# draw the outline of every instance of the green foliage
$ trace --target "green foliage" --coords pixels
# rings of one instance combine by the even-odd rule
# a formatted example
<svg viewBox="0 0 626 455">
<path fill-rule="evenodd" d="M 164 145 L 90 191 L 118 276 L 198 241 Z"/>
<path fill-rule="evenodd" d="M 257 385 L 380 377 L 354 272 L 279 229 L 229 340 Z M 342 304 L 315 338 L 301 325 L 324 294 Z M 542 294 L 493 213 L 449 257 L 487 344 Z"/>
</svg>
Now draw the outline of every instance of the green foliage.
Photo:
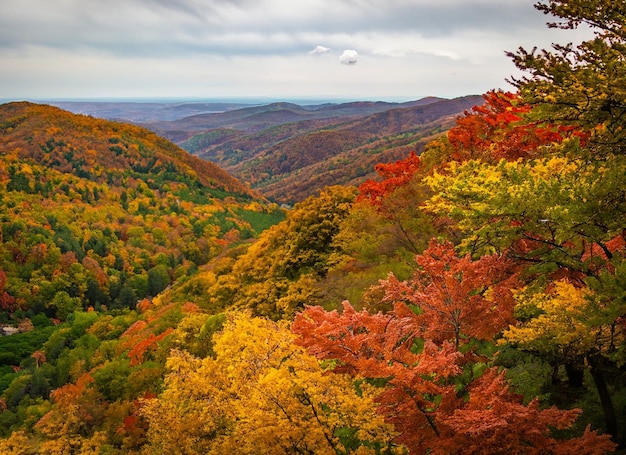
<svg viewBox="0 0 626 455">
<path fill-rule="evenodd" d="M 97 388 L 107 400 L 114 401 L 126 397 L 126 387 L 131 371 L 128 359 L 119 358 L 106 363 L 100 368 L 94 371 L 93 375 Z"/>
<path fill-rule="evenodd" d="M 47 327 L 39 328 L 30 332 L 20 333 L 6 337 L 0 337 L 0 366 L 4 365 L 9 366 L 19 366 L 22 361 L 32 355 L 32 353 L 41 348 L 42 344 L 58 329 L 56 327 L 48 326 Z"/>
<path fill-rule="evenodd" d="M 141 128 L 73 115 L 55 108 L 24 103 L 12 103 L 0 107 L 0 119 L 24 118 L 15 128 L 3 130 L 1 135 L 0 178 L 0 269 L 7 277 L 0 306 L 12 305 L 5 319 L 18 307 L 64 320 L 72 311 L 83 309 L 133 308 L 137 301 L 163 291 L 173 280 L 194 270 L 232 244 L 255 236 L 263 229 L 282 217 L 282 211 L 258 198 L 251 191 L 215 166 L 192 157 L 168 142 Z"/>
<path fill-rule="evenodd" d="M 312 197 L 295 206 L 287 215 L 287 219 L 263 232 L 257 241 L 225 268 L 201 274 L 182 287 L 178 292 L 185 292 L 186 298 L 192 298 L 211 312 L 219 312 L 229 307 L 250 308 L 255 314 L 279 318 L 285 318 L 317 299 L 320 291 L 319 284 L 327 275 L 332 266 L 331 257 L 339 253 L 334 243 L 335 236 L 339 233 L 341 224 L 350 212 L 355 196 L 354 188 L 329 187 L 317 197 Z"/>
<path fill-rule="evenodd" d="M 534 118 L 565 125 L 573 125 L 590 133 L 590 146 L 586 151 L 592 156 L 601 159 L 624 153 L 624 136 L 623 119 L 626 102 L 626 90 L 622 82 L 626 76 L 624 16 L 624 4 L 622 0 L 608 3 L 601 0 L 552 0 L 538 4 L 537 8 L 557 18 L 552 26 L 568 29 L 576 28 L 581 25 L 588 26 L 595 36 L 579 44 L 554 45 L 552 50 L 526 50 L 522 48 L 510 55 L 517 67 L 524 71 L 527 75 L 515 81 L 523 98 L 537 108 L 532 111 Z"/>
<path fill-rule="evenodd" d="M 251 210 L 244 208 L 237 211 L 237 214 L 250 224 L 253 233 L 257 235 L 274 225 L 284 220 L 285 216 L 284 212 L 276 210 L 270 211 L 258 210 Z"/>
<path fill-rule="evenodd" d="M 421 158 L 409 153 L 417 139 L 403 133 L 389 142 L 390 156 L 402 149 L 407 160 L 378 168 L 384 180 L 368 184 L 372 204 L 356 201 L 354 187 L 329 187 L 286 212 L 258 198 L 222 172 L 140 128 L 69 115 L 40 105 L 16 104 L 0 107 L 0 304 L 2 321 L 32 331 L 0 338 L 0 437 L 0 450 L 14 446 L 42 453 L 143 453 L 166 446 L 180 451 L 181 435 L 201 435 L 184 441 L 188 452 L 220 442 L 227 453 L 246 445 L 251 454 L 260 449 L 249 441 L 268 442 L 295 421 L 300 442 L 325 418 L 324 435 L 334 450 L 382 453 L 391 443 L 366 442 L 368 425 L 385 415 L 412 447 L 430 447 L 441 452 L 503 450 L 494 434 L 506 441 L 519 432 L 524 450 L 534 444 L 546 453 L 610 451 L 614 444 L 583 427 L 600 428 L 623 445 L 626 349 L 625 175 L 624 140 L 624 23 L 621 3 L 550 0 L 538 7 L 572 25 L 589 23 L 597 36 L 579 47 L 555 46 L 554 52 L 517 52 L 513 61 L 532 75 L 517 82 L 521 95 L 489 93 L 487 107 L 469 112 L 446 138 L 438 139 Z M 256 182 L 276 184 L 278 174 L 289 172 L 289 147 L 295 143 L 312 147 L 315 156 L 300 155 L 303 164 L 360 142 L 354 131 L 327 131 L 278 146 L 270 160 L 246 159 L 243 147 L 228 159 L 246 172 L 257 164 L 263 173 Z M 296 345 L 286 326 L 295 313 L 310 352 L 328 360 L 320 363 Z M 342 377 L 342 393 L 328 395 L 339 384 L 329 371 L 364 372 L 368 379 Z M 194 148 L 237 134 L 231 130 L 189 141 Z M 294 125 L 272 131 L 278 144 L 294 133 Z M 386 147 L 372 138 L 366 152 L 376 157 Z M 558 411 L 554 406 L 582 409 L 579 426 L 566 430 L 580 411 Z M 346 304 L 342 313 L 333 311 L 346 298 L 355 301 L 358 312 Z M 379 399 L 367 403 L 367 420 L 358 404 L 377 395 Z M 499 258 L 508 266 L 500 270 L 489 260 Z M 279 423 L 267 432 L 267 416 Z M 275 323 L 252 315 L 288 320 Z M 544 439 L 549 434 L 562 436 L 562 441 Z M 429 242 L 447 236 L 453 243 Z M 341 416 L 332 409 L 350 409 Z M 297 185 L 284 190 L 296 195 Z"/>
</svg>

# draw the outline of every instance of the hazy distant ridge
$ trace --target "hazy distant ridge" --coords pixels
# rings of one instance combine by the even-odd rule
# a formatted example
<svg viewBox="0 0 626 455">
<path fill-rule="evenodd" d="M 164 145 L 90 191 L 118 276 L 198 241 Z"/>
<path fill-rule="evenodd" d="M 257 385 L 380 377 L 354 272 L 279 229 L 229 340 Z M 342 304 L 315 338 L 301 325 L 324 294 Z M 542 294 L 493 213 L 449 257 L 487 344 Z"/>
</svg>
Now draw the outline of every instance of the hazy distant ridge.
<svg viewBox="0 0 626 455">
<path fill-rule="evenodd" d="M 169 122 L 154 122 L 147 126 L 194 154 L 218 164 L 266 196 L 281 202 L 296 202 L 327 185 L 342 184 L 358 184 L 366 179 L 375 177 L 374 164 L 402 159 L 413 151 L 420 153 L 425 143 L 451 126 L 458 115 L 483 101 L 482 96 L 467 96 L 449 100 L 432 97 L 406 103 L 360 102 L 318 106 L 301 106 L 291 103 L 278 103 L 244 108 L 222 113 L 196 115 Z"/>
</svg>

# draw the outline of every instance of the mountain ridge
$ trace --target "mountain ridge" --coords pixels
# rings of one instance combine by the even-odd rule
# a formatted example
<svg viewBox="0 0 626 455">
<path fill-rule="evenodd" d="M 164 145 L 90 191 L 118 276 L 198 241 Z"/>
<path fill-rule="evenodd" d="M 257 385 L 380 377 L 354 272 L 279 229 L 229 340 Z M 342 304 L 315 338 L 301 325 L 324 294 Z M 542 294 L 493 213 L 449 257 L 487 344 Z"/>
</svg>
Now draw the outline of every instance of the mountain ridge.
<svg viewBox="0 0 626 455">
<path fill-rule="evenodd" d="M 275 102 L 258 106 L 252 106 L 215 113 L 203 113 L 185 117 L 171 121 L 149 122 L 144 125 L 168 138 L 168 131 L 184 131 L 190 133 L 221 127 L 237 129 L 248 132 L 259 131 L 259 128 L 267 127 L 268 123 L 263 121 L 263 118 L 277 112 L 283 113 L 283 118 L 274 119 L 272 126 L 282 123 L 288 123 L 301 120 L 320 120 L 336 118 L 359 117 L 397 108 L 430 104 L 444 99 L 431 96 L 422 99 L 403 103 L 359 101 L 335 104 L 311 105 L 301 105 L 289 102 Z"/>
<path fill-rule="evenodd" d="M 174 144 L 141 127 L 71 113 L 52 106 L 22 102 L 0 105 L 0 324 L 38 314 L 63 321 L 73 312 L 114 309 L 134 309 L 141 300 L 153 298 L 175 281 L 183 280 L 229 248 L 246 242 L 284 218 L 284 211 L 272 204 L 215 164 L 193 156 Z"/>
<path fill-rule="evenodd" d="M 277 122 L 272 126 L 258 131 L 242 132 L 233 125 L 204 131 L 184 140 L 186 132 L 180 131 L 163 132 L 193 154 L 218 164 L 270 199 L 285 203 L 293 203 L 301 200 L 328 185 L 339 184 L 359 184 L 367 179 L 376 177 L 374 165 L 380 162 L 391 162 L 403 158 L 411 152 L 421 153 L 426 142 L 451 127 L 456 117 L 471 108 L 484 102 L 481 96 L 470 95 L 449 100 L 431 98 L 401 105 L 394 108 L 377 108 L 378 112 L 356 116 L 344 116 L 310 119 L 292 122 Z"/>
<path fill-rule="evenodd" d="M 118 170 L 140 165 L 141 160 L 153 161 L 144 165 L 166 167 L 173 166 L 172 171 L 186 173 L 198 179 L 199 183 L 209 188 L 231 192 L 252 197 L 260 197 L 245 185 L 216 165 L 189 154 L 172 143 L 150 131 L 138 126 L 71 113 L 53 106 L 24 102 L 14 102 L 0 106 L 0 147 L 6 150 L 16 143 L 22 143 L 17 152 L 18 157 L 24 159 L 32 159 L 41 164 L 63 171 L 67 171 L 67 160 L 71 159 L 78 163 L 84 162 L 93 167 L 114 169 Z M 107 134 L 104 140 L 93 140 L 96 135 Z M 150 156 L 149 146 L 151 146 L 155 156 Z M 146 170 L 156 172 L 158 168 Z"/>
</svg>

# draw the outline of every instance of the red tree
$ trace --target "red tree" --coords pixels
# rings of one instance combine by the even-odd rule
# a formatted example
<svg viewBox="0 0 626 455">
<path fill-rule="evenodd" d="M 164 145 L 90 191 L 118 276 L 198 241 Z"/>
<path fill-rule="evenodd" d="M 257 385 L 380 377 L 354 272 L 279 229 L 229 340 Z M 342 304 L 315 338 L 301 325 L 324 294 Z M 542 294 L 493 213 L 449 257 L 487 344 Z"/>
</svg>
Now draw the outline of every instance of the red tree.
<svg viewBox="0 0 626 455">
<path fill-rule="evenodd" d="M 420 267 L 409 281 L 401 282 L 393 277 L 381 284 L 385 300 L 394 303 L 393 310 L 387 313 L 370 314 L 365 310 L 357 313 L 346 301 L 342 313 L 335 311 L 328 312 L 319 307 L 309 307 L 295 318 L 291 330 L 300 335 L 299 342 L 318 358 L 336 360 L 335 370 L 381 381 L 380 410 L 401 434 L 396 441 L 407 446 L 412 453 L 567 453 L 584 447 L 587 453 L 605 453 L 615 447 L 607 438 L 588 431 L 583 437 L 559 442 L 551 436 L 551 428 L 568 428 L 577 417 L 579 410 L 563 411 L 553 408 L 541 410 L 537 401 L 524 406 L 521 397 L 510 392 L 502 374 L 493 369 L 479 368 L 467 342 L 471 340 L 489 340 L 512 320 L 512 303 L 509 287 L 516 281 L 507 260 L 497 256 L 488 256 L 477 261 L 455 255 L 451 244 L 433 242 L 425 253 L 416 259 Z"/>
<path fill-rule="evenodd" d="M 17 308 L 16 299 L 5 291 L 6 282 L 7 280 L 6 273 L 2 270 L 0 270 L 0 309 L 9 313 L 14 312 Z"/>
<path fill-rule="evenodd" d="M 530 120 L 528 115 L 531 111 L 531 107 L 521 101 L 520 95 L 509 92 L 491 91 L 484 95 L 485 104 L 474 108 L 464 116 L 457 119 L 457 125 L 448 132 L 448 139 L 453 148 L 452 158 L 461 161 L 477 158 L 498 160 L 502 158 L 512 160 L 531 157 L 536 154 L 540 146 L 563 141 L 566 136 L 575 135 L 584 140 L 586 136 L 572 127 L 556 126 Z"/>
<path fill-rule="evenodd" d="M 368 180 L 359 186 L 359 195 L 356 201 L 365 200 L 376 206 L 381 206 L 384 197 L 392 192 L 399 187 L 407 184 L 420 167 L 420 158 L 413 152 L 404 160 L 400 160 L 393 163 L 380 163 L 375 166 L 376 172 L 382 177 L 381 181 Z"/>
<path fill-rule="evenodd" d="M 490 340 L 496 334 L 513 322 L 513 313 L 514 301 L 510 291 L 518 284 L 516 275 L 513 271 L 513 263 L 502 256 L 496 254 L 484 256 L 474 262 L 469 255 L 458 257 L 451 242 L 441 243 L 433 240 L 423 254 L 416 257 L 418 267 L 408 281 L 401 282 L 391 273 L 388 280 L 380 282 L 385 295 L 383 301 L 389 303 L 401 302 L 419 307 L 419 313 L 414 318 L 420 337 L 440 343 L 447 340 L 453 342 L 456 347 L 473 339 Z"/>
</svg>

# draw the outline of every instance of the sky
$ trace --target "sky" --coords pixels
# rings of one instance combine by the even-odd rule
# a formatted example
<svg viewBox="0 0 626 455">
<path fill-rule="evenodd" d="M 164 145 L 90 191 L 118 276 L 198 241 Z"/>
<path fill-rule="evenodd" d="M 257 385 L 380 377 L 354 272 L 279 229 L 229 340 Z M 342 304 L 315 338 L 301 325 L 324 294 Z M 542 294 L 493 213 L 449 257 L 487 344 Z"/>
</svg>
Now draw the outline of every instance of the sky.
<svg viewBox="0 0 626 455">
<path fill-rule="evenodd" d="M 484 93 L 491 89 L 512 89 L 505 80 L 518 72 L 504 51 L 549 47 L 551 43 L 579 42 L 583 32 L 548 29 L 545 22 L 551 19 L 532 7 L 535 0 L 0 0 L 0 100 L 89 99 L 243 99 L 247 98 L 280 100 L 315 99 L 409 101 L 427 96 L 452 97 Z"/>
</svg>

